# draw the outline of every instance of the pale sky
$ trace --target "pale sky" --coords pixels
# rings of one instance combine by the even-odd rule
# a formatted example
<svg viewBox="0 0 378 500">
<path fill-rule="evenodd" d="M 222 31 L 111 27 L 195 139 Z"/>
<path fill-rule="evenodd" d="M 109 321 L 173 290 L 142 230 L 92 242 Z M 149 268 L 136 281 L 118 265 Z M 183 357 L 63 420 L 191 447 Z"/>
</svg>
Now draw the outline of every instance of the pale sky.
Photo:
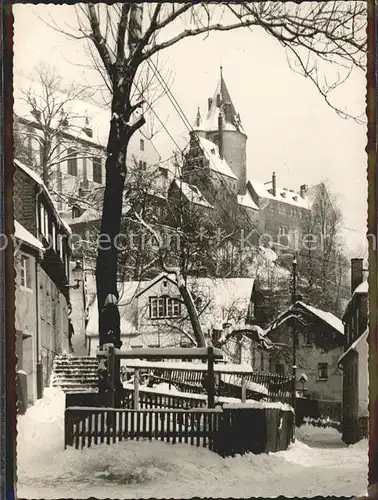
<svg viewBox="0 0 378 500">
<path fill-rule="evenodd" d="M 248 177 L 264 182 L 270 180 L 274 169 L 279 186 L 297 190 L 301 184 L 311 185 L 323 180 L 328 181 L 332 191 L 338 198 L 344 217 L 345 236 L 348 256 L 357 257 L 365 246 L 367 209 L 366 152 L 366 126 L 339 117 L 328 107 L 311 82 L 291 70 L 287 63 L 285 51 L 278 42 L 257 28 L 252 31 L 244 28 L 233 32 L 211 33 L 206 39 L 202 36 L 187 39 L 161 53 L 160 64 L 164 73 L 171 72 L 173 77 L 170 89 L 189 120 L 193 124 L 199 105 L 203 118 L 206 114 L 207 98 L 213 95 L 219 76 L 219 66 L 223 65 L 223 74 L 236 110 L 240 113 L 243 126 L 248 136 L 247 147 Z M 46 26 L 39 18 L 48 19 L 49 13 L 63 28 L 65 22 L 72 26 L 75 22 L 74 6 L 32 5 L 13 5 L 15 21 L 14 56 L 15 86 L 20 75 L 27 77 L 38 63 L 43 62 L 54 65 L 66 80 L 85 81 L 95 84 L 99 83 L 99 75 L 80 66 L 88 59 L 83 41 L 74 41 Z M 365 73 L 355 70 L 350 80 L 336 91 L 335 98 L 338 105 L 356 116 L 364 112 L 366 82 Z M 154 109 L 180 147 L 185 147 L 188 131 L 168 99 L 163 97 Z M 176 146 L 163 130 L 153 140 L 163 159 L 169 157 Z"/>
</svg>

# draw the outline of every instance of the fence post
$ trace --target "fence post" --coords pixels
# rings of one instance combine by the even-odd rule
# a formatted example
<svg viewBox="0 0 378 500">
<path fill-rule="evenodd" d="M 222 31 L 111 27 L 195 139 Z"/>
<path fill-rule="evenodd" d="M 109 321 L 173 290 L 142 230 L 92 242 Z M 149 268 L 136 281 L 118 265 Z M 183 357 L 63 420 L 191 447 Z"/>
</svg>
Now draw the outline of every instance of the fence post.
<svg viewBox="0 0 378 500">
<path fill-rule="evenodd" d="M 114 345 L 109 343 L 108 348 L 108 376 L 107 399 L 107 403 L 108 407 L 115 408 L 115 362 Z"/>
<path fill-rule="evenodd" d="M 64 438 L 64 446 L 65 450 L 68 446 L 73 446 L 73 420 L 70 409 L 66 409 L 65 412 L 65 417 Z"/>
<path fill-rule="evenodd" d="M 208 346 L 208 382 L 207 386 L 208 396 L 208 408 L 214 408 L 215 404 L 214 391 L 214 350 L 213 346 Z"/>
<path fill-rule="evenodd" d="M 139 410 L 139 378 L 140 372 L 139 368 L 135 368 L 134 371 L 134 408 L 135 410 Z"/>
<path fill-rule="evenodd" d="M 244 403 L 246 402 L 247 383 L 247 381 L 245 375 L 242 376 L 241 385 L 241 402 Z"/>
</svg>

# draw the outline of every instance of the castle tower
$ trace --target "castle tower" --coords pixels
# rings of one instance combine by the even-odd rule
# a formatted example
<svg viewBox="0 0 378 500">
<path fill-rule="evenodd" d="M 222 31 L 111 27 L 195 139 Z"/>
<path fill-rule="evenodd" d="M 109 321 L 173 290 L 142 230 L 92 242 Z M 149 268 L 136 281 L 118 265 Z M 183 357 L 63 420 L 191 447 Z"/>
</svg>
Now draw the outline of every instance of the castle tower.
<svg viewBox="0 0 378 500">
<path fill-rule="evenodd" d="M 227 162 L 231 169 L 238 179 L 238 194 L 246 194 L 246 146 L 247 136 L 243 129 L 240 119 L 240 115 L 236 111 L 232 101 L 223 76 L 222 66 L 220 69 L 220 78 L 213 97 L 208 99 L 208 107 L 207 114 L 205 119 L 199 119 L 200 114 L 198 113 L 193 128 L 197 135 L 212 141 L 218 145 L 220 154 Z"/>
</svg>

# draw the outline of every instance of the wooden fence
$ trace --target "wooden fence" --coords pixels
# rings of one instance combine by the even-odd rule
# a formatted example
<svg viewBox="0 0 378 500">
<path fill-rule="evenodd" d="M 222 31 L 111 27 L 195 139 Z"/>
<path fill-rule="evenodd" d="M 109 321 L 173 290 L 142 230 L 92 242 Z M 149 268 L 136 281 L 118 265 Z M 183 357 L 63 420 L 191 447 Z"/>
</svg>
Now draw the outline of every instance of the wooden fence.
<svg viewBox="0 0 378 500">
<path fill-rule="evenodd" d="M 186 443 L 197 446 L 201 446 L 216 451 L 216 439 L 218 435 L 219 417 L 222 413 L 222 409 L 193 409 L 189 411 L 177 409 L 158 409 L 140 410 L 73 407 L 65 409 L 65 447 L 73 446 L 77 449 L 91 446 L 93 444 L 105 443 L 110 444 L 125 440 L 138 440 L 143 439 L 164 441 L 170 443 Z"/>
<path fill-rule="evenodd" d="M 103 443 L 110 444 L 126 440 L 159 440 L 171 444 L 184 443 L 199 447 L 205 447 L 224 457 L 251 452 L 255 453 L 272 452 L 287 449 L 293 434 L 293 412 L 270 408 L 240 408 L 225 404 L 224 408 L 201 409 L 145 409 L 141 410 L 80 407 L 68 407 L 65 412 L 65 447 L 72 446 L 78 449 Z"/>
<path fill-rule="evenodd" d="M 291 390 L 291 378 L 269 373 L 251 373 L 243 376 L 245 380 L 263 386 L 267 391 L 267 393 L 261 393 L 247 388 L 247 397 L 253 399 L 263 399 L 275 402 L 286 402 L 290 401 L 292 397 Z M 183 371 L 168 369 L 153 369 L 152 380 L 156 382 L 163 382 L 174 385 L 179 391 L 195 394 L 201 394 L 205 392 L 203 381 L 203 373 L 191 371 Z M 227 377 L 227 382 L 221 381 L 214 393 L 218 396 L 241 398 L 241 377 L 237 375 L 232 375 Z M 220 376 L 217 373 L 216 377 Z"/>
<path fill-rule="evenodd" d="M 166 408 L 171 409 L 187 409 L 203 407 L 207 407 L 207 401 L 206 397 L 201 397 L 202 395 L 187 397 L 180 395 L 159 393 L 146 390 L 139 388 L 139 409 L 162 409 Z M 135 401 L 134 400 L 134 389 L 124 388 L 123 391 L 122 407 L 126 409 L 130 409 L 134 408 Z"/>
</svg>

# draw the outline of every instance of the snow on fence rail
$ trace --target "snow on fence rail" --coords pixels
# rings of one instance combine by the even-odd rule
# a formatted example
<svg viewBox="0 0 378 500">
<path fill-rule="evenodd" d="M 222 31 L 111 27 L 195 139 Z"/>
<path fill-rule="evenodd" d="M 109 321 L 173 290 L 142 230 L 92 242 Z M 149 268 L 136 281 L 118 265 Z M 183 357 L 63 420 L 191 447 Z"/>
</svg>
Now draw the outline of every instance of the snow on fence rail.
<svg viewBox="0 0 378 500">
<path fill-rule="evenodd" d="M 203 394 L 188 394 L 180 392 L 173 393 L 168 390 L 164 391 L 162 388 L 139 387 L 139 409 L 184 409 L 188 410 L 192 408 L 205 408 L 207 405 L 207 397 Z M 220 396 L 215 398 L 215 404 L 220 407 L 224 405 L 230 405 L 234 408 L 238 407 L 245 408 L 253 406 L 257 408 L 267 408 L 292 409 L 287 403 L 272 401 L 257 401 L 253 399 L 247 399 L 244 403 L 238 398 Z M 123 387 L 123 395 L 122 404 L 123 408 L 131 409 L 135 409 L 134 390 L 130 387 Z"/>
<path fill-rule="evenodd" d="M 247 373 L 242 375 L 236 374 L 224 373 L 219 369 L 215 370 L 215 380 L 219 379 L 215 392 L 217 396 L 225 396 L 241 398 L 241 389 L 244 377 L 247 397 L 253 395 L 272 401 L 278 401 L 287 402 L 291 397 L 291 378 L 269 373 Z M 173 385 L 183 392 L 195 394 L 199 394 L 203 393 L 205 389 L 203 381 L 204 374 L 200 371 L 188 371 L 167 368 L 163 369 L 156 369 L 151 372 L 151 379 L 155 381 L 162 382 Z"/>
<path fill-rule="evenodd" d="M 168 392 L 160 392 L 162 390 L 145 387 L 140 387 L 139 392 L 139 406 L 141 409 L 152 408 L 191 409 L 189 408 L 203 407 L 207 407 L 207 397 L 202 394 L 187 394 L 183 393 L 179 394 L 173 394 Z M 123 404 L 125 408 L 133 408 L 134 402 L 134 390 L 128 387 L 124 387 L 123 392 Z"/>
</svg>

